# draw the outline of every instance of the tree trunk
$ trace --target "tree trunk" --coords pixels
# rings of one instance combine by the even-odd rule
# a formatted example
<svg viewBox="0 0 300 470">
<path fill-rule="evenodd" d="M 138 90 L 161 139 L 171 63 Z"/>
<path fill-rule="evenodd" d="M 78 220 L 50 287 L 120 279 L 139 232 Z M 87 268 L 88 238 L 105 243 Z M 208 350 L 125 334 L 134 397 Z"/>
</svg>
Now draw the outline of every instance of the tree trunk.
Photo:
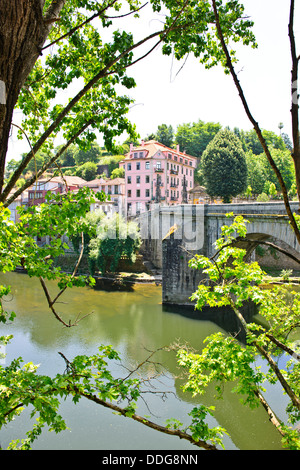
<svg viewBox="0 0 300 470">
<path fill-rule="evenodd" d="M 291 107 L 292 129 L 293 149 L 292 156 L 294 163 L 298 198 L 300 202 L 300 147 L 299 124 L 299 106 L 298 83 L 298 68 L 300 56 L 297 56 L 295 39 L 294 32 L 294 20 L 295 4 L 295 0 L 291 0 L 290 8 L 289 29 L 289 33 L 291 53 L 292 62 L 291 79 L 291 88 L 292 102 Z"/>
<path fill-rule="evenodd" d="M 53 20 L 57 15 L 64 4 L 66 0 L 53 0 L 53 5 L 48 9 L 47 14 L 43 17 L 42 7 L 45 0 L 1 0 L 0 5 L 0 82 L 2 93 L 2 99 L 0 99 L 0 194 L 3 187 L 5 162 L 14 108 L 18 99 L 19 93 L 35 63 L 41 53 L 41 49 L 48 36 L 50 30 L 52 26 Z"/>
</svg>

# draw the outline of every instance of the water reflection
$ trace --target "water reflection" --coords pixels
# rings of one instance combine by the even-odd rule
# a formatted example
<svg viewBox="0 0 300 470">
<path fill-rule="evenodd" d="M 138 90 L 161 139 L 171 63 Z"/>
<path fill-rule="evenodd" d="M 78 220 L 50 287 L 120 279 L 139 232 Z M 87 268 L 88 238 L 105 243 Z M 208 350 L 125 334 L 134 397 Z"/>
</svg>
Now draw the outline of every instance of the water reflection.
<svg viewBox="0 0 300 470">
<path fill-rule="evenodd" d="M 217 331 L 224 325 L 213 311 L 201 317 L 195 312 L 178 313 L 173 309 L 164 310 L 161 304 L 161 288 L 153 285 L 136 285 L 132 292 L 106 292 L 87 288 L 67 290 L 61 299 L 60 309 L 65 320 L 74 320 L 79 313 L 93 312 L 75 327 L 67 330 L 55 319 L 49 310 L 38 281 L 23 274 L 11 273 L 1 277 L 13 288 L 13 295 L 6 307 L 17 312 L 17 318 L 13 324 L 1 326 L 1 334 L 14 334 L 14 340 L 7 350 L 7 362 L 20 355 L 25 360 L 40 364 L 40 372 L 52 375 L 63 371 L 65 365 L 57 351 L 61 351 L 70 361 L 76 354 L 95 354 L 100 344 L 112 344 L 120 353 L 124 364 L 129 367 L 144 360 L 148 353 L 176 341 L 187 342 L 195 349 L 200 350 L 205 337 Z M 75 407 L 68 399 L 62 406 L 62 413 L 72 431 L 56 436 L 44 432 L 35 448 L 80 449 L 191 449 L 190 444 L 150 430 L 135 422 L 116 416 L 92 403 L 82 402 Z M 223 401 L 213 401 L 214 390 L 210 388 L 200 403 L 216 405 L 216 421 L 228 430 L 233 439 L 225 439 L 227 449 L 280 449 L 280 440 L 262 410 L 250 411 L 242 406 L 229 387 L 225 388 Z M 162 376 L 160 385 L 177 392 L 177 398 L 171 397 L 164 403 L 154 397 L 148 398 L 148 404 L 162 423 L 168 418 L 173 417 L 186 422 L 186 415 L 199 400 L 183 393 L 181 389 L 182 381 L 179 375 L 175 356 L 160 350 L 155 358 L 157 362 L 163 363 L 166 370 L 166 376 Z M 23 417 L 0 433 L 0 440 L 3 444 L 13 438 L 19 437 L 18 433 L 28 429 L 27 420 Z M 142 402 L 138 414 L 150 414 Z M 113 366 L 118 374 L 124 373 L 120 366 Z M 55 283 L 51 283 L 50 288 L 53 295 L 56 290 Z M 147 374 L 153 373 L 153 366 L 148 366 Z"/>
</svg>

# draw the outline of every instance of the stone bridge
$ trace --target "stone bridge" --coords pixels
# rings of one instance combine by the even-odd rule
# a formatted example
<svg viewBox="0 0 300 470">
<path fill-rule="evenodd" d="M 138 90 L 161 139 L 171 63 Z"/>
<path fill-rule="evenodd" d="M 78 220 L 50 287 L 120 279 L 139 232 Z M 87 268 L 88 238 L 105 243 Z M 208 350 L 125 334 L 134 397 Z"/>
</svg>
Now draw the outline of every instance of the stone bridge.
<svg viewBox="0 0 300 470">
<path fill-rule="evenodd" d="M 151 211 L 142 214 L 139 220 L 143 245 L 144 255 L 158 268 L 162 269 L 162 304 L 190 305 L 189 297 L 196 289 L 203 276 L 201 272 L 188 268 L 188 262 L 196 253 L 211 257 L 215 252 L 214 243 L 221 233 L 221 227 L 232 222 L 232 218 L 227 218 L 225 214 L 243 215 L 249 222 L 247 226 L 247 237 L 252 240 L 246 246 L 249 256 L 252 260 L 256 259 L 262 266 L 270 266 L 282 269 L 290 268 L 299 269 L 299 265 L 289 257 L 269 249 L 262 244 L 260 250 L 255 250 L 259 243 L 267 241 L 289 250 L 294 256 L 299 257 L 300 247 L 289 223 L 284 204 L 280 202 L 266 203 L 216 204 L 165 206 L 158 206 Z M 299 203 L 291 203 L 292 210 L 298 214 Z"/>
</svg>

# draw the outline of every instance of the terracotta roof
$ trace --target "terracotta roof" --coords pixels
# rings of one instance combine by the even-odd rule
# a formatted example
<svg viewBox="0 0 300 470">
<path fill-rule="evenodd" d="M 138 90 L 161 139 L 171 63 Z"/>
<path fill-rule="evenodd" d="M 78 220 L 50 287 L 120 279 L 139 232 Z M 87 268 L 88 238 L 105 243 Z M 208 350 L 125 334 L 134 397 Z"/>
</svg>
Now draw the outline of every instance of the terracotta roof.
<svg viewBox="0 0 300 470">
<path fill-rule="evenodd" d="M 115 178 L 107 181 L 111 181 L 110 182 L 109 184 L 115 184 L 113 185 L 121 184 L 125 184 L 125 178 Z"/>
<path fill-rule="evenodd" d="M 87 186 L 90 187 L 95 187 L 101 186 L 101 185 L 106 183 L 106 180 L 102 178 L 96 178 L 96 179 L 89 181 L 85 181 L 82 185 L 81 183 L 81 187 Z"/>
<path fill-rule="evenodd" d="M 190 193 L 197 193 L 206 194 L 207 196 L 206 188 L 202 186 L 198 185 L 193 188 L 187 191 Z"/>
<path fill-rule="evenodd" d="M 195 157 L 187 154 L 178 150 L 179 149 L 174 149 L 170 148 L 163 144 L 159 143 L 159 142 L 154 140 L 150 140 L 145 142 L 141 145 L 132 148 L 132 150 L 125 155 L 125 160 L 130 159 L 130 154 L 134 152 L 145 151 L 145 149 L 148 153 L 146 157 L 147 158 L 151 158 L 159 151 L 172 153 L 182 157 L 193 158 L 197 158 Z"/>
<path fill-rule="evenodd" d="M 106 179 L 101 178 L 97 179 L 96 177 L 96 179 L 86 182 L 80 186 L 96 187 L 104 185 L 112 185 L 125 184 L 125 180 L 124 178 Z"/>
<path fill-rule="evenodd" d="M 64 184 L 66 182 L 68 186 L 71 185 L 80 185 L 87 182 L 83 178 L 76 176 L 74 176 L 64 175 L 64 179 L 60 176 L 51 177 L 47 178 L 42 178 L 37 181 L 37 183 L 41 183 L 52 182 L 60 183 Z"/>
</svg>

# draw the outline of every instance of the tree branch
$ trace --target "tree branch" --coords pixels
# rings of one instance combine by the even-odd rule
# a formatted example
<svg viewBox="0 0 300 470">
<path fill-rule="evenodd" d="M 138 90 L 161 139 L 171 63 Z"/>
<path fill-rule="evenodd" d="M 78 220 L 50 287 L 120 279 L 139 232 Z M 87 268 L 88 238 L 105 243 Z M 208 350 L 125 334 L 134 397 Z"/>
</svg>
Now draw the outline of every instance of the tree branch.
<svg viewBox="0 0 300 470">
<path fill-rule="evenodd" d="M 291 107 L 292 125 L 293 147 L 293 151 L 292 155 L 294 160 L 299 161 L 300 157 L 299 125 L 299 97 L 297 87 L 298 89 L 298 69 L 299 57 L 297 57 L 295 40 L 294 31 L 294 17 L 295 1 L 291 0 L 290 7 L 289 29 L 289 33 L 291 53 L 292 62 L 291 81 L 291 88 L 292 102 Z M 300 194 L 300 181 L 296 177 L 296 182 L 298 190 L 298 194 Z"/>
<path fill-rule="evenodd" d="M 300 354 L 297 354 L 295 351 L 288 347 L 280 341 L 275 338 L 274 336 L 268 333 L 266 333 L 266 336 L 279 348 L 288 353 L 291 357 L 295 358 L 299 363 L 300 361 Z"/>
<path fill-rule="evenodd" d="M 4 202 L 13 188 L 16 182 L 34 155 L 38 151 L 48 138 L 60 124 L 62 121 L 68 114 L 71 110 L 90 89 L 101 79 L 113 73 L 110 69 L 114 65 L 119 62 L 122 58 L 135 49 L 152 39 L 160 35 L 164 31 L 158 31 L 139 41 L 131 46 L 109 62 L 106 66 L 87 83 L 68 104 L 57 117 L 38 140 L 31 151 L 24 158 L 8 182 L 0 196 L 0 202 Z"/>
<path fill-rule="evenodd" d="M 165 434 L 178 437 L 185 440 L 198 447 L 207 450 L 218 450 L 216 446 L 208 444 L 207 442 L 201 440 L 195 441 L 192 436 L 185 432 L 180 430 L 172 429 L 166 427 L 153 422 L 146 418 L 136 414 L 134 414 L 129 417 L 134 420 L 145 426 Z M 106 401 L 102 400 L 95 395 L 90 393 L 84 392 L 76 387 L 76 385 L 70 384 L 68 388 L 70 393 L 74 393 L 96 403 L 97 404 L 110 409 L 119 414 L 126 417 L 127 415 L 127 410 L 119 406 Z"/>
<path fill-rule="evenodd" d="M 67 286 L 60 290 L 56 297 L 52 300 L 44 279 L 40 276 L 39 278 L 50 309 L 57 320 L 63 324 L 64 326 L 69 328 L 75 326 L 84 318 L 90 314 L 85 315 L 79 319 L 79 315 L 76 319 L 74 323 L 73 322 L 72 324 L 70 319 L 68 323 L 66 323 L 57 312 L 54 307 L 54 305 L 62 294 L 64 293 L 67 288 Z M 84 247 L 84 240 L 83 231 L 81 235 L 82 240 L 82 244 L 80 254 L 71 277 L 71 279 L 75 277 L 76 274 L 83 255 Z"/>
<path fill-rule="evenodd" d="M 294 392 L 288 383 L 275 362 L 268 352 L 257 342 L 253 339 L 252 343 L 256 348 L 261 355 L 261 356 L 265 358 L 268 363 L 275 374 L 278 380 L 287 394 L 290 398 L 294 406 L 300 411 L 300 399 L 296 396 Z M 235 304 L 234 300 L 233 300 L 229 294 L 227 298 L 228 298 L 231 307 L 236 315 L 240 321 L 247 335 L 250 333 L 248 327 L 247 323 L 243 316 L 238 309 Z"/>
<path fill-rule="evenodd" d="M 300 258 L 294 255 L 287 250 L 273 243 L 265 241 L 255 240 L 251 240 L 251 238 L 246 237 L 245 240 L 253 243 L 257 243 L 257 245 L 263 245 L 268 246 L 283 254 L 299 264 L 300 264 Z"/>
<path fill-rule="evenodd" d="M 280 172 L 275 162 L 272 157 L 265 139 L 264 138 L 258 123 L 254 118 L 251 112 L 236 73 L 233 66 L 232 62 L 223 34 L 216 4 L 216 0 L 212 0 L 212 2 L 215 18 L 217 31 L 222 48 L 225 55 L 228 67 L 237 89 L 245 111 L 248 118 L 252 124 L 269 162 L 272 168 L 275 173 L 280 185 L 287 213 L 299 244 L 300 244 L 300 232 L 290 206 L 286 185 Z"/>
<path fill-rule="evenodd" d="M 289 257 L 299 264 L 300 264 L 300 258 L 295 256 L 287 250 L 273 243 L 265 241 L 260 240 L 252 239 L 248 237 L 237 237 L 236 240 L 229 242 L 221 247 L 210 259 L 210 260 L 214 261 L 217 256 L 219 255 L 222 250 L 228 247 L 232 246 L 235 247 L 237 242 L 245 242 L 254 243 L 257 245 L 263 245 L 271 247 L 283 254 Z"/>
<path fill-rule="evenodd" d="M 6 208 L 21 194 L 29 187 L 36 182 L 39 177 L 42 176 L 45 171 L 59 158 L 76 139 L 94 122 L 91 118 L 90 120 L 85 123 L 83 127 L 79 129 L 77 133 L 59 150 L 55 156 L 51 158 L 48 162 L 44 164 L 38 172 L 26 181 L 24 185 L 23 185 L 9 197 L 3 203 Z"/>
<path fill-rule="evenodd" d="M 64 109 L 57 117 L 40 138 L 33 147 L 33 148 L 22 161 L 8 182 L 0 196 L 0 202 L 4 202 L 20 176 L 35 153 L 37 152 L 47 139 L 58 126 L 71 110 L 80 100 L 100 79 L 112 74 L 116 72 L 110 69 L 124 57 L 128 54 L 148 41 L 160 35 L 162 36 L 156 45 L 150 49 L 150 51 L 142 56 L 142 58 L 146 57 L 151 52 L 152 52 L 157 45 L 164 40 L 164 39 L 174 27 L 180 16 L 188 4 L 188 0 L 186 0 L 182 8 L 171 25 L 167 30 L 158 31 L 149 35 L 131 46 L 112 60 L 97 74 L 86 85 L 68 104 Z M 123 68 L 127 68 L 133 64 L 129 64 Z M 133 63 L 135 63 L 142 59 L 140 58 Z"/>
<path fill-rule="evenodd" d="M 254 389 L 254 394 L 255 394 L 266 411 L 268 415 L 270 420 L 272 423 L 282 436 L 285 436 L 286 434 L 282 429 L 282 425 L 269 405 L 262 395 L 256 390 L 256 392 Z"/>
<path fill-rule="evenodd" d="M 97 13 L 93 15 L 85 21 L 78 25 L 73 28 L 65 34 L 60 37 L 49 44 L 45 46 L 41 49 L 42 51 L 56 44 L 60 41 L 70 36 L 79 29 L 92 21 L 103 14 L 105 10 L 106 10 L 111 7 L 115 4 L 117 0 L 113 0 L 110 4 Z M 145 4 L 138 8 L 126 14 L 115 17 L 104 16 L 104 18 L 108 18 L 106 19 L 113 18 L 119 18 L 126 17 L 133 14 L 138 12 L 139 11 L 147 5 L 147 3 L 145 3 Z"/>
<path fill-rule="evenodd" d="M 84 235 L 82 231 L 81 236 L 81 248 L 79 256 L 76 264 L 72 274 L 71 278 L 74 278 L 76 274 L 78 269 L 83 255 L 84 249 Z M 53 300 L 51 305 L 55 304 L 59 297 L 64 293 L 67 288 L 66 285 L 57 295 Z"/>
<path fill-rule="evenodd" d="M 43 17 L 44 22 L 48 22 L 48 21 L 58 17 L 67 0 L 52 0 L 52 2 L 51 4 L 48 8 L 46 12 Z"/>
</svg>

